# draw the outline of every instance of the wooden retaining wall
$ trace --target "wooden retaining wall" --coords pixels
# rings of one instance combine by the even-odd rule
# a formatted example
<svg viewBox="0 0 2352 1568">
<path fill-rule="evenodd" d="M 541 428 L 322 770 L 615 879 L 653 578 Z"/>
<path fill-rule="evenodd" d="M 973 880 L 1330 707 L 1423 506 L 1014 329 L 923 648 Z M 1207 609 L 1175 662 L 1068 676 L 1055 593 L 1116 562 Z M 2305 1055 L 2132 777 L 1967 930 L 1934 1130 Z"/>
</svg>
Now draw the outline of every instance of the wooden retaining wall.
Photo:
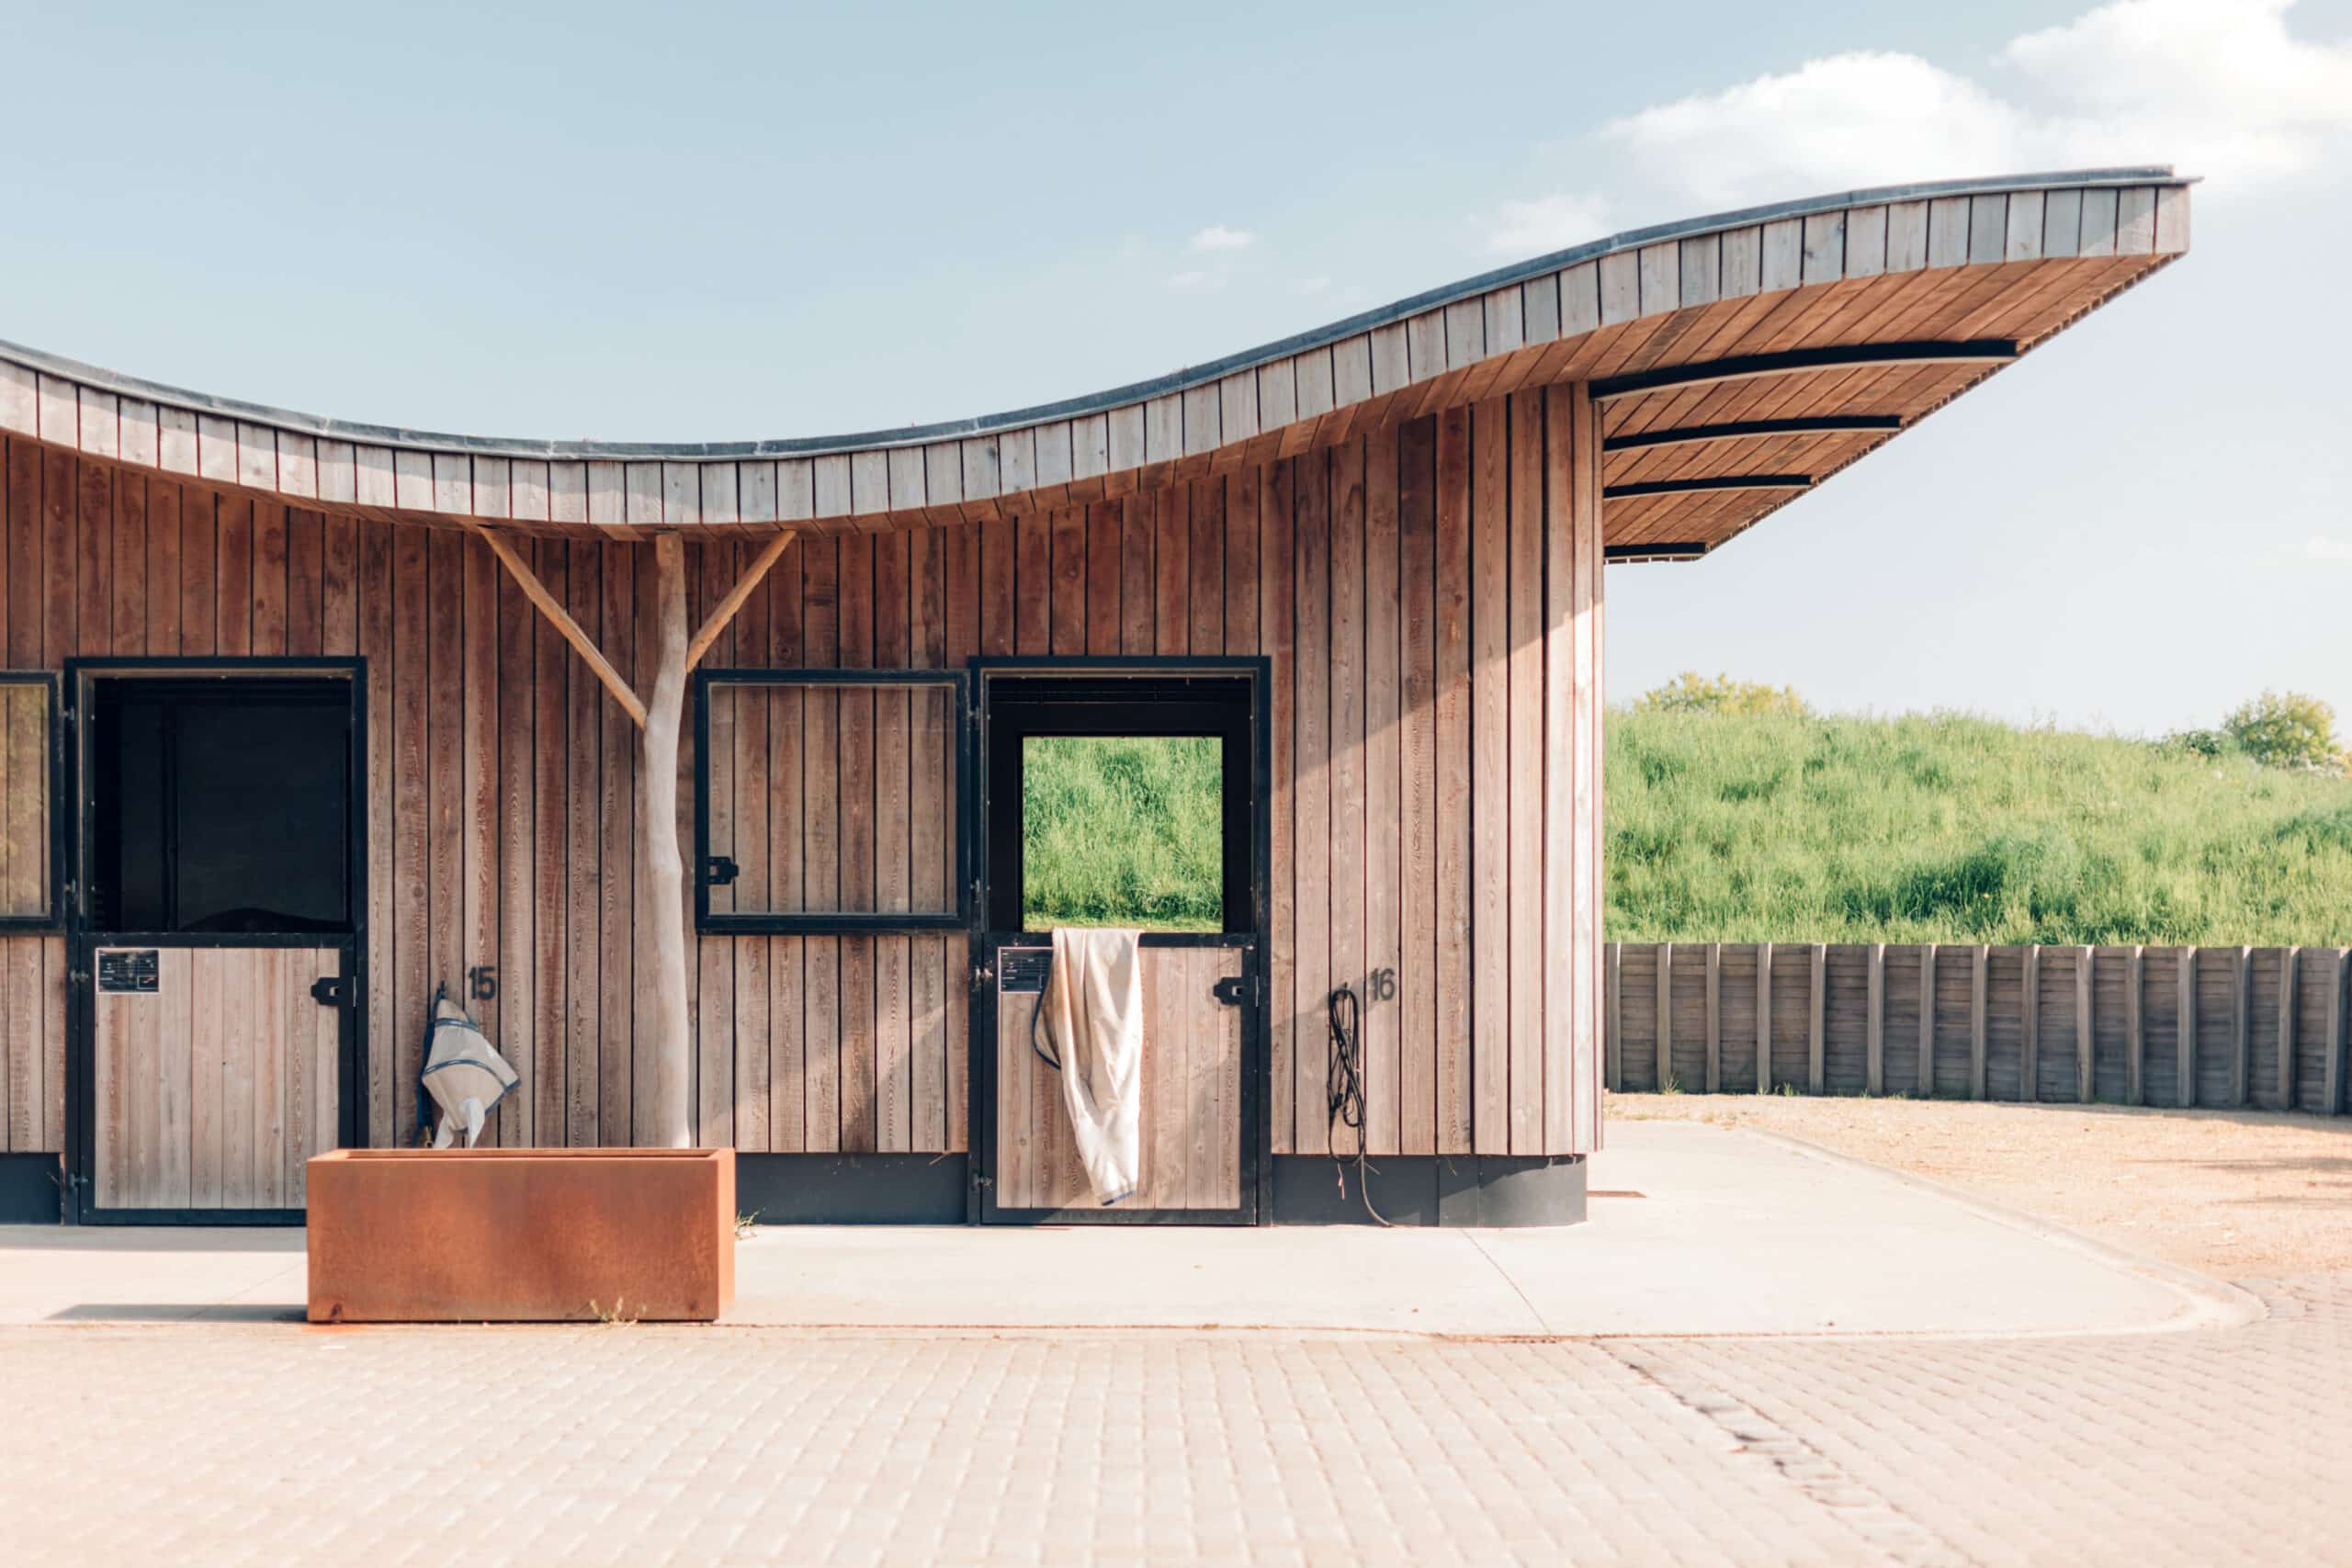
<svg viewBox="0 0 2352 1568">
<path fill-rule="evenodd" d="M 2342 1113 L 2347 1065 L 2347 948 L 1743 943 L 1608 943 L 1604 1075 L 1611 1090 L 1883 1094 L 2024 1101 L 2247 1108 Z"/>
</svg>

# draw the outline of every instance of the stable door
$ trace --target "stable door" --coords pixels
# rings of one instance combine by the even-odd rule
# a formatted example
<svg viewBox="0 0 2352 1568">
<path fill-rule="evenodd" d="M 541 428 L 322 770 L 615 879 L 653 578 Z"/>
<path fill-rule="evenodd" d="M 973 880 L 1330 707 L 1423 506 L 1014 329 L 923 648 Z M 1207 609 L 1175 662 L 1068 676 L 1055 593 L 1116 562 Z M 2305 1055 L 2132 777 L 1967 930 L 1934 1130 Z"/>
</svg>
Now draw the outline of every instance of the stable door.
<svg viewBox="0 0 2352 1568">
<path fill-rule="evenodd" d="M 74 1191 L 78 1217 L 93 1223 L 297 1223 L 303 1216 L 307 1159 L 346 1144 L 357 1123 L 356 1017 L 361 891 L 358 679 L 352 662 L 162 667 L 127 660 L 84 660 L 67 671 L 80 819 L 70 924 L 74 1077 Z"/>
<path fill-rule="evenodd" d="M 993 1223 L 1253 1224 L 1261 1213 L 1265 1141 L 1261 964 L 1265 833 L 1262 660 L 979 660 L 977 669 L 978 924 L 974 931 L 973 1111 L 978 1217 Z M 1071 925 L 1138 929 L 1141 988 L 1137 1189 L 1110 1206 L 1098 1201 L 1080 1160 L 1059 1069 L 1035 1039 L 1035 1015 L 1051 971 L 1053 931 Z"/>
</svg>

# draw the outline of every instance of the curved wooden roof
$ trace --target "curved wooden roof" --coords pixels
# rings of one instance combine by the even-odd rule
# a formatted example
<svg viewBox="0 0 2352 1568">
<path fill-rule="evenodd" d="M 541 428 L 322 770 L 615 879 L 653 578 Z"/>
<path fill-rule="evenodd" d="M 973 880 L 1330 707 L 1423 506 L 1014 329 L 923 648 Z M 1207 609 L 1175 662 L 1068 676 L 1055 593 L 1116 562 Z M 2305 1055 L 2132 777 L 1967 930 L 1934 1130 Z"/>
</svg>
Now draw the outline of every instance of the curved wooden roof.
<svg viewBox="0 0 2352 1568">
<path fill-rule="evenodd" d="M 2188 250 L 2189 181 L 2153 165 L 1864 190 L 1636 231 L 1478 276 L 1228 358 L 1087 398 L 966 421 L 834 437 L 703 445 L 492 439 L 354 423 L 164 387 L 0 342 L 0 428 L 98 458 L 174 473 L 316 507 L 426 523 L 472 520 L 533 530 L 629 536 L 655 529 L 876 529 L 1092 501 L 1334 443 L 1375 427 L 1532 385 L 1587 380 L 1605 404 L 1605 536 L 1611 558 L 1691 558 L 1719 545 Z"/>
</svg>

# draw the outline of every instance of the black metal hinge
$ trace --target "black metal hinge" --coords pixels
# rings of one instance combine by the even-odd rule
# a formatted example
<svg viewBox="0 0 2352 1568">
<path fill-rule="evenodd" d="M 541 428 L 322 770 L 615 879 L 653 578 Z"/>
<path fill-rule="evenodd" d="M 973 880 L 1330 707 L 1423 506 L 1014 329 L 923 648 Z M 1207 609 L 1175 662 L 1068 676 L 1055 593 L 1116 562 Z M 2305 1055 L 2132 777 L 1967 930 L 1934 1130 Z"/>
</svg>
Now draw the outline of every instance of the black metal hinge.
<svg viewBox="0 0 2352 1568">
<path fill-rule="evenodd" d="M 347 1005 L 350 998 L 348 980 L 344 976 L 320 976 L 311 988 L 311 996 L 321 1006 L 340 1007 Z"/>
<path fill-rule="evenodd" d="M 717 886 L 731 885 L 738 879 L 740 869 L 733 858 L 723 855 L 713 855 L 706 858 L 704 865 L 704 881 L 708 886 Z"/>
<path fill-rule="evenodd" d="M 1241 1006 L 1248 1000 L 1249 990 L 1246 979 L 1240 976 L 1230 976 L 1216 981 L 1211 989 L 1215 1000 L 1226 1006 Z"/>
</svg>

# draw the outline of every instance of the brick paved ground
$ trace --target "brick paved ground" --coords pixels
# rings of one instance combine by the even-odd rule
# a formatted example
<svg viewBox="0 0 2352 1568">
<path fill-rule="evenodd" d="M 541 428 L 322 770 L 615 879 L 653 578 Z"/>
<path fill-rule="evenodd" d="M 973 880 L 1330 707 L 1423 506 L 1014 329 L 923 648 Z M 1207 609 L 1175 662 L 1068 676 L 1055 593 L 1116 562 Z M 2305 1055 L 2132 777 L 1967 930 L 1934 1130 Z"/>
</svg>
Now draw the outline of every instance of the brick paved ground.
<svg viewBox="0 0 2352 1568">
<path fill-rule="evenodd" d="M 2352 1276 L 2256 1287 L 2271 1315 L 2244 1329 L 2101 1339 L 1468 1343 L 1222 1338 L 828 1337 L 741 1329 L 312 1331 L 291 1327 L 29 1328 L 0 1331 L 0 1556 L 10 1563 L 283 1562 L 1167 1562 L 2157 1563 L 2352 1562 Z"/>
</svg>

